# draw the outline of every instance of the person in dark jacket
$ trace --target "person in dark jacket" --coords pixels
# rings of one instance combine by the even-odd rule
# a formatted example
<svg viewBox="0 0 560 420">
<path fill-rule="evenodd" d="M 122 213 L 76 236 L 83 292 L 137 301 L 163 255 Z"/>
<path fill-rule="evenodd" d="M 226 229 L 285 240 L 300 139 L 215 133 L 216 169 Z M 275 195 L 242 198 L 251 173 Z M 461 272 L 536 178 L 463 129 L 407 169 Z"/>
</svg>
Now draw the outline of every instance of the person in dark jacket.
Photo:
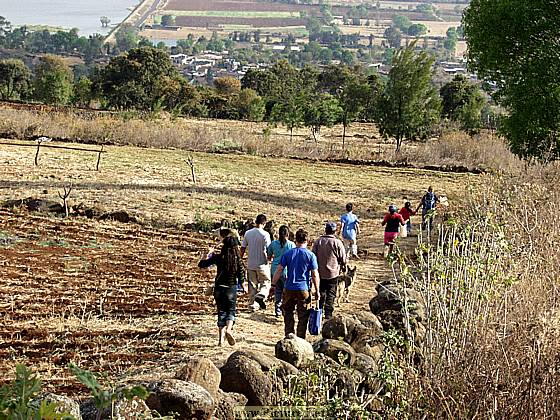
<svg viewBox="0 0 560 420">
<path fill-rule="evenodd" d="M 385 248 L 384 257 L 393 252 L 394 242 L 397 237 L 398 237 L 399 233 L 400 225 L 404 226 L 405 222 L 401 214 L 397 213 L 397 207 L 393 204 L 389 206 L 388 211 L 385 216 L 382 222 L 382 226 L 385 226 L 384 241 Z"/>
<path fill-rule="evenodd" d="M 228 236 L 223 239 L 220 253 L 210 252 L 206 258 L 201 260 L 198 264 L 199 268 L 207 268 L 213 265 L 217 265 L 217 273 L 214 286 L 214 296 L 218 312 L 218 319 L 217 324 L 219 331 L 219 338 L 218 345 L 221 346 L 225 339 L 231 345 L 235 345 L 236 341 L 232 333 L 233 326 L 235 322 L 236 312 L 237 288 L 238 282 L 244 286 L 245 274 L 245 268 L 240 253 L 238 240 L 231 236 Z"/>
</svg>

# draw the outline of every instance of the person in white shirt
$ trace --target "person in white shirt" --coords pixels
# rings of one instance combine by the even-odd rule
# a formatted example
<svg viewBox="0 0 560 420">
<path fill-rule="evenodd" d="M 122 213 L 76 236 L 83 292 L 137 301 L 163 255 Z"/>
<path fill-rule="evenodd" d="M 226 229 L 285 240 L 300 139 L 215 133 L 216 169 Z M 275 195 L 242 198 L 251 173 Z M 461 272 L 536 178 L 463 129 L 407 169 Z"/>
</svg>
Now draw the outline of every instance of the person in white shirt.
<svg viewBox="0 0 560 420">
<path fill-rule="evenodd" d="M 254 311 L 267 308 L 265 302 L 269 294 L 271 283 L 271 275 L 267 252 L 267 249 L 271 242 L 270 234 L 263 229 L 266 223 L 267 219 L 264 214 L 259 214 L 254 222 L 256 226 L 245 233 L 241 248 L 241 256 L 243 257 L 248 248 L 247 269 L 247 274 L 249 289 L 249 307 Z"/>
</svg>

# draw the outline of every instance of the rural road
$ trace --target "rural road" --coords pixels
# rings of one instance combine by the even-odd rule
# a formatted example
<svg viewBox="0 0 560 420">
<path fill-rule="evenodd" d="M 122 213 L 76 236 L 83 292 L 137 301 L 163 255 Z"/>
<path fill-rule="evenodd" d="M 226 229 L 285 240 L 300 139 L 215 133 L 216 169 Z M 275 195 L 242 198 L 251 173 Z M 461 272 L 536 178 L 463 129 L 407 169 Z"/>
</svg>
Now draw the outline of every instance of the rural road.
<svg viewBox="0 0 560 420">
<path fill-rule="evenodd" d="M 164 0 L 142 0 L 135 8 L 122 22 L 115 26 L 107 36 L 104 41 L 105 44 L 115 42 L 115 34 L 123 24 L 128 24 L 132 26 L 138 28 L 149 18 L 149 16 L 155 12 L 163 1 Z"/>
</svg>

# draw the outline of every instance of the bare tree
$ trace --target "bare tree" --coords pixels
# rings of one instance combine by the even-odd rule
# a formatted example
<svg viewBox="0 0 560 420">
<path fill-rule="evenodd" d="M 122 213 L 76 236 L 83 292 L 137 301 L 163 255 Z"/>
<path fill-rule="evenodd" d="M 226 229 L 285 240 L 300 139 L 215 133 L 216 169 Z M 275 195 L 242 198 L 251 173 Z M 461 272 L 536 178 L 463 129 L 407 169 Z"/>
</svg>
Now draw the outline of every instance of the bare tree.
<svg viewBox="0 0 560 420">
<path fill-rule="evenodd" d="M 186 160 L 186 161 L 189 166 L 191 170 L 191 175 L 193 184 L 196 184 L 196 178 L 195 165 L 194 160 L 192 156 L 188 156 L 188 157 Z"/>
<path fill-rule="evenodd" d="M 37 144 L 37 149 L 34 162 L 36 167 L 37 165 L 38 167 L 38 159 L 39 155 L 40 147 L 42 143 L 50 142 L 52 139 L 48 137 L 42 136 L 36 140 Z"/>
<path fill-rule="evenodd" d="M 73 188 L 71 184 L 69 187 L 64 186 L 64 192 L 62 195 L 59 191 L 58 193 L 59 197 L 63 200 L 63 204 L 65 212 L 65 215 L 68 219 L 69 215 L 68 198 Z"/>
</svg>

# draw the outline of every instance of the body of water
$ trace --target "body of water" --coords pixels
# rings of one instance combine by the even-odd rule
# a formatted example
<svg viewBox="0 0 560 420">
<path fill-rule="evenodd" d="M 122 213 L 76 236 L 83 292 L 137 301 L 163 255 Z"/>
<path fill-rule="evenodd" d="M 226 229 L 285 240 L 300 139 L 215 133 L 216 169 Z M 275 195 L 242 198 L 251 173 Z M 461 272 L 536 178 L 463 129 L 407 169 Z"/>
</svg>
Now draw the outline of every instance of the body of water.
<svg viewBox="0 0 560 420">
<path fill-rule="evenodd" d="M 61 27 L 66 29 L 79 28 L 79 35 L 89 35 L 95 33 L 107 34 L 112 26 L 118 24 L 131 13 L 129 9 L 135 7 L 140 0 L 0 0 L 0 16 L 4 17 L 14 25 L 45 25 Z M 107 16 L 111 21 L 110 28 L 101 28 L 100 16 Z"/>
</svg>

